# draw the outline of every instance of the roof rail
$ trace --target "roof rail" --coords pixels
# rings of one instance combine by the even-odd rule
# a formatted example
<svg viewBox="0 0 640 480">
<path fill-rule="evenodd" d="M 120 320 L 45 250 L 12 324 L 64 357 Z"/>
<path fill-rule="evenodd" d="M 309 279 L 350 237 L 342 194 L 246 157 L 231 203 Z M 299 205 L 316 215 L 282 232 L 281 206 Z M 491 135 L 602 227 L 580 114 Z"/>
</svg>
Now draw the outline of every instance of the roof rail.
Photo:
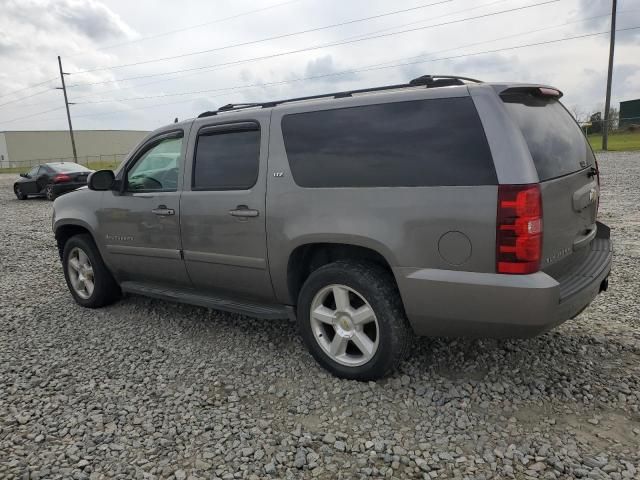
<svg viewBox="0 0 640 480">
<path fill-rule="evenodd" d="M 377 92 L 381 91 L 424 86 L 427 88 L 432 88 L 456 85 L 464 85 L 465 82 L 482 83 L 482 81 L 467 77 L 458 76 L 436 75 L 423 75 L 412 80 L 406 84 L 398 84 L 345 91 L 285 99 L 275 101 L 263 102 L 228 104 L 221 107 L 215 111 L 209 111 L 201 113 L 198 118 L 213 116 L 223 112 L 232 111 L 248 108 L 258 107 L 263 108 L 270 108 L 285 103 L 326 98 L 343 98 L 350 97 L 355 94 Z"/>
</svg>

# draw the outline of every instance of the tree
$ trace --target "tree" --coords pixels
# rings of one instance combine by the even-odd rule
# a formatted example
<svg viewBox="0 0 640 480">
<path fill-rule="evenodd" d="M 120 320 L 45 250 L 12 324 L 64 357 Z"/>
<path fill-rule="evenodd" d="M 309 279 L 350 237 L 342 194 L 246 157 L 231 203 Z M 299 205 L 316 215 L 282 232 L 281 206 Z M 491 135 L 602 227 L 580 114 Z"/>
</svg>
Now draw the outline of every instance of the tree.
<svg viewBox="0 0 640 480">
<path fill-rule="evenodd" d="M 619 109 L 614 107 L 611 107 L 609 111 L 609 123 L 608 127 L 610 132 L 613 131 L 617 130 L 619 125 Z"/>
<path fill-rule="evenodd" d="M 577 105 L 574 105 L 570 107 L 570 111 L 577 123 L 581 123 L 585 121 L 586 119 L 586 112 L 583 110 Z"/>
</svg>

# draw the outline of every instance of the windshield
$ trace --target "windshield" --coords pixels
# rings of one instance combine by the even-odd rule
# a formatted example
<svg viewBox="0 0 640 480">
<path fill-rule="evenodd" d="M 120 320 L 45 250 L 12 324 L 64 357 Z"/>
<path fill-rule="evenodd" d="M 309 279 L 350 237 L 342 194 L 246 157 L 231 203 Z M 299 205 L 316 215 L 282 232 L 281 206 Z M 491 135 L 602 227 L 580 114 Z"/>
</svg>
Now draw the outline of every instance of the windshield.
<svg viewBox="0 0 640 480">
<path fill-rule="evenodd" d="M 514 93 L 501 96 L 509 113 L 518 125 L 529 148 L 534 163 L 541 181 L 569 174 L 594 164 L 594 157 L 585 137 L 571 115 L 558 100 L 538 97 L 528 93 Z"/>
</svg>

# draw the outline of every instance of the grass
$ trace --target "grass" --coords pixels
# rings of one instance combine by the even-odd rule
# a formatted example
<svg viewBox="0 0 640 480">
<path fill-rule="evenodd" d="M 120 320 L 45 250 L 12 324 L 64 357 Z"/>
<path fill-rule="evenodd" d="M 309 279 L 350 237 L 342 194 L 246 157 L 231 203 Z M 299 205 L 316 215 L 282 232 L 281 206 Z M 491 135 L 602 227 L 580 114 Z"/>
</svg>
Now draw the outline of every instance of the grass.
<svg viewBox="0 0 640 480">
<path fill-rule="evenodd" d="M 636 151 L 640 150 L 640 131 L 635 132 L 629 132 L 609 134 L 608 141 L 608 149 L 611 151 Z M 592 134 L 588 136 L 588 138 L 591 145 L 594 150 L 598 151 L 602 150 L 602 138 L 601 134 Z"/>
<path fill-rule="evenodd" d="M 89 162 L 86 166 L 92 170 L 111 169 L 115 169 L 119 164 L 119 162 L 107 161 L 101 162 Z M 13 173 L 17 174 L 29 171 L 33 166 L 22 166 L 20 167 L 0 168 L 0 174 L 9 174 Z"/>
</svg>

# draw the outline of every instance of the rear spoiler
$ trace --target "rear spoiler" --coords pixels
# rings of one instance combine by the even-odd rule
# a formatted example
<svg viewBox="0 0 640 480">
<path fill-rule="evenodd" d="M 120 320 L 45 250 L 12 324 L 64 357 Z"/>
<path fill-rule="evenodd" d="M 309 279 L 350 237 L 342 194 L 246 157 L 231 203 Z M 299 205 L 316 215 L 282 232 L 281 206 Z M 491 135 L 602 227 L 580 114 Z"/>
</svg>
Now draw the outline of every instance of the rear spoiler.
<svg viewBox="0 0 640 480">
<path fill-rule="evenodd" d="M 554 98 L 559 99 L 563 96 L 563 92 L 554 87 L 545 85 L 533 85 L 521 84 L 519 85 L 494 85 L 493 87 L 497 94 L 501 96 L 513 94 L 530 94 L 536 96 Z"/>
</svg>

